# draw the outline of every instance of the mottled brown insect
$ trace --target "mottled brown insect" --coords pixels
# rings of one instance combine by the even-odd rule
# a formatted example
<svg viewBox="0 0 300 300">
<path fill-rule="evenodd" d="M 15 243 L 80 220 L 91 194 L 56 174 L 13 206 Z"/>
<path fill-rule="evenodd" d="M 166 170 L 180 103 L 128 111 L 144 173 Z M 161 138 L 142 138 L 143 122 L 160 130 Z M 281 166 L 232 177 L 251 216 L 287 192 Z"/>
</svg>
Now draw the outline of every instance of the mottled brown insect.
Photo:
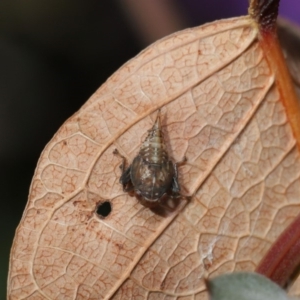
<svg viewBox="0 0 300 300">
<path fill-rule="evenodd" d="M 148 131 L 148 135 L 143 143 L 137 156 L 133 160 L 132 164 L 126 169 L 125 167 L 126 159 L 115 149 L 114 154 L 118 154 L 122 157 L 123 161 L 120 167 L 122 171 L 120 182 L 123 186 L 123 190 L 136 196 L 137 198 L 144 206 L 149 207 L 163 206 L 170 210 L 174 208 L 169 206 L 166 204 L 168 199 L 176 199 L 181 198 L 180 191 L 180 186 L 178 182 L 178 165 L 186 161 L 185 157 L 181 162 L 173 163 L 170 159 L 167 153 L 161 128 L 160 111 L 159 111 L 155 122 L 152 128 Z"/>
</svg>

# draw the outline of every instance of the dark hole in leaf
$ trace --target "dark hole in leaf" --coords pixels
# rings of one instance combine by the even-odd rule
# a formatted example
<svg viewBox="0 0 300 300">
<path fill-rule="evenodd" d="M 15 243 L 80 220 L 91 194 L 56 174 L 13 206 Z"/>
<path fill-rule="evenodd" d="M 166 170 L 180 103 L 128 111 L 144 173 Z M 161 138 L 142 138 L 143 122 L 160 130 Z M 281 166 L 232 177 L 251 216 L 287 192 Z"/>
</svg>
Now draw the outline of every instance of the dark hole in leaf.
<svg viewBox="0 0 300 300">
<path fill-rule="evenodd" d="M 110 202 L 109 201 L 105 201 L 105 202 L 100 203 L 97 208 L 96 211 L 97 215 L 101 218 L 105 218 L 106 217 L 111 213 L 112 207 Z"/>
</svg>

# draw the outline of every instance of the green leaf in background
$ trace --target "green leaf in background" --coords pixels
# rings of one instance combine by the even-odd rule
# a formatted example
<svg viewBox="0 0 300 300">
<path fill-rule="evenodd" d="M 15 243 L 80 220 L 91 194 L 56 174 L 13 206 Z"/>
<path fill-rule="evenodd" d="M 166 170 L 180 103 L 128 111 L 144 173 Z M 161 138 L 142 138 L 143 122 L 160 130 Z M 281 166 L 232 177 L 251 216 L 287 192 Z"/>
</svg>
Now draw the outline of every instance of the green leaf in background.
<svg viewBox="0 0 300 300">
<path fill-rule="evenodd" d="M 293 298 L 288 297 L 284 290 L 283 290 L 277 285 L 273 282 L 265 277 L 256 273 L 235 273 L 219 276 L 214 279 L 207 281 L 207 286 L 210 296 L 210 300 L 289 300 Z"/>
</svg>

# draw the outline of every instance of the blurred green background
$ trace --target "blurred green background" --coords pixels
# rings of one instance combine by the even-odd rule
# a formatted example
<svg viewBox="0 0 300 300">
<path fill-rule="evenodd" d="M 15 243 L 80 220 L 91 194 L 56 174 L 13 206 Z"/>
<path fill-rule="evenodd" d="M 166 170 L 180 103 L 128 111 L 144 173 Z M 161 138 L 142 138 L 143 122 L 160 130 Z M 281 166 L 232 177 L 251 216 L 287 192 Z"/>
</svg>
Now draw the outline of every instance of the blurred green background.
<svg viewBox="0 0 300 300">
<path fill-rule="evenodd" d="M 112 0 L 108 1 L 92 0 L 87 1 L 79 0 L 29 0 L 25 1 L 1 0 L 0 5 L 0 159 L 0 175 L 1 199 L 0 218 L 1 240 L 0 299 L 5 299 L 9 254 L 15 230 L 21 218 L 27 199 L 30 184 L 38 158 L 44 147 L 65 120 L 78 110 L 95 90 L 115 71 L 124 63 L 153 41 L 181 28 L 194 26 L 216 19 L 246 14 L 248 0 Z M 292 13 L 295 14 L 295 5 L 291 1 L 285 5 L 293 5 Z"/>
</svg>

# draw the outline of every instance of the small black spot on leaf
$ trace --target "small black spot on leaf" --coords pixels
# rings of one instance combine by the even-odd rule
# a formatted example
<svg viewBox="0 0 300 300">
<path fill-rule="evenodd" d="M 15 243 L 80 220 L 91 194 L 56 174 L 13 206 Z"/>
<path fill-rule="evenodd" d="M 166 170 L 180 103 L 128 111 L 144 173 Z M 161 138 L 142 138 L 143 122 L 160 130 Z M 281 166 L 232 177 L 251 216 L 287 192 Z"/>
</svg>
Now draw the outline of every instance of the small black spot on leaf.
<svg viewBox="0 0 300 300">
<path fill-rule="evenodd" d="M 110 202 L 108 201 L 104 201 L 106 202 L 99 203 L 96 209 L 96 212 L 97 216 L 101 218 L 101 219 L 105 218 L 111 213 L 112 207 Z"/>
</svg>

